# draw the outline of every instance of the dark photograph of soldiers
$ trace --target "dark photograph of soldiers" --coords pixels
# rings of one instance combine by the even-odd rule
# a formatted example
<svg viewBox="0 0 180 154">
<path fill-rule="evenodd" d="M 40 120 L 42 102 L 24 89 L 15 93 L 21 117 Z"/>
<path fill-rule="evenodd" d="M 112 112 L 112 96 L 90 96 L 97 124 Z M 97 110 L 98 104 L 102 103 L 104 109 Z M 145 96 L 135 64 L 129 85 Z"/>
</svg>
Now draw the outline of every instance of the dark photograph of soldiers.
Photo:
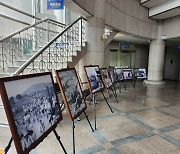
<svg viewBox="0 0 180 154">
<path fill-rule="evenodd" d="M 117 78 L 115 71 L 115 68 L 111 67 L 109 68 L 111 79 L 112 79 L 112 83 L 116 83 L 118 81 Z"/>
<path fill-rule="evenodd" d="M 105 67 L 104 69 L 101 69 L 104 81 L 107 87 L 108 88 L 112 86 L 112 83 L 108 73 L 108 71 Z"/>
<path fill-rule="evenodd" d="M 70 110 L 71 114 L 73 117 L 79 115 L 86 107 L 86 105 L 83 99 L 81 98 L 83 98 L 81 90 L 77 76 L 75 70 L 66 70 L 58 73 L 59 77 L 60 78 L 64 93 L 66 97 L 67 102 Z"/>
<path fill-rule="evenodd" d="M 99 68 L 97 66 L 93 66 L 91 67 L 87 67 L 85 68 L 87 73 L 88 78 L 91 86 L 92 92 L 93 93 L 95 93 L 103 89 L 104 87 L 104 85 L 103 85 L 101 77 Z"/>
<path fill-rule="evenodd" d="M 123 80 L 123 76 L 122 71 L 120 68 L 116 68 L 118 69 L 115 69 L 117 80 L 119 81 Z"/>
<path fill-rule="evenodd" d="M 141 79 L 146 79 L 147 77 L 146 73 L 146 69 L 139 69 L 139 73 L 138 78 Z"/>
<path fill-rule="evenodd" d="M 132 70 L 130 69 L 123 69 L 124 78 L 127 80 L 129 80 L 133 78 L 132 74 Z"/>
</svg>

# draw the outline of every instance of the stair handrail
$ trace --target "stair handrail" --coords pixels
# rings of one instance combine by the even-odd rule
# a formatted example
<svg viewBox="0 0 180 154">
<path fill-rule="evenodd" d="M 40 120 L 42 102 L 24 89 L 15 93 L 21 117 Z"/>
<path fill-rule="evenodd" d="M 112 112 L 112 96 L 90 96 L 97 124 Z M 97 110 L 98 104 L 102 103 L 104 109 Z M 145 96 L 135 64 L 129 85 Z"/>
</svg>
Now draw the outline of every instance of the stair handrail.
<svg viewBox="0 0 180 154">
<path fill-rule="evenodd" d="M 22 28 L 22 29 L 12 33 L 7 36 L 4 37 L 0 39 L 0 42 L 4 42 L 3 41 L 8 39 L 18 34 L 20 34 L 20 33 L 29 29 L 36 26 L 37 25 L 41 23 L 49 20 L 50 21 L 56 22 L 57 23 L 63 27 L 65 27 L 65 24 L 63 24 L 54 20 L 50 19 L 48 19 L 47 17 L 39 21 L 24 28 Z"/>
<path fill-rule="evenodd" d="M 43 47 L 37 52 L 28 60 L 15 72 L 11 75 L 14 76 L 16 76 L 23 72 L 25 68 L 31 64 L 31 62 L 32 62 L 44 51 L 56 40 L 61 36 L 70 28 L 80 20 L 82 19 L 86 20 L 84 17 L 80 16 L 80 17 L 70 24 L 61 32 L 51 40 Z M 81 38 L 82 40 L 82 37 Z"/>
<path fill-rule="evenodd" d="M 14 22 L 20 23 L 24 25 L 28 25 L 29 27 L 30 24 L 26 22 L 22 21 L 18 19 L 14 18 L 11 17 L 0 13 L 0 17 L 11 20 L 12 21 L 16 21 Z"/>
</svg>

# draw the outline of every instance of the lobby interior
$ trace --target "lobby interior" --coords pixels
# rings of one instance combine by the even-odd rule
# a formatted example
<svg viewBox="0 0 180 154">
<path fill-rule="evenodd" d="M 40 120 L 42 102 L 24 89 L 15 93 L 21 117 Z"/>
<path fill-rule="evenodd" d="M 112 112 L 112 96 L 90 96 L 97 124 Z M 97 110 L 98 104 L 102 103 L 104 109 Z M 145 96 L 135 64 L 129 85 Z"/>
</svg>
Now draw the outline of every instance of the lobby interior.
<svg viewBox="0 0 180 154">
<path fill-rule="evenodd" d="M 80 120 L 75 119 L 75 145 L 77 154 L 152 154 L 180 154 L 180 50 L 180 0 L 95 0 L 64 0 L 67 17 L 66 19 L 59 19 L 62 15 L 65 16 L 62 12 L 47 10 L 47 6 L 46 0 L 37 1 L 38 7 L 37 17 L 43 17 L 47 16 L 57 19 L 66 24 L 74 21 L 79 16 L 83 16 L 86 20 L 86 46 L 82 49 L 87 52 L 81 55 L 73 62 L 66 66 L 75 68 L 83 82 L 87 83 L 84 66 L 93 65 L 97 65 L 101 68 L 107 68 L 112 65 L 115 68 L 145 68 L 147 72 L 147 79 L 143 80 L 137 80 L 134 88 L 131 81 L 127 81 L 126 89 L 119 83 L 115 85 L 117 94 L 118 104 L 112 92 L 109 96 L 105 88 L 103 91 L 108 100 L 113 111 L 112 113 L 100 93 L 96 93 L 96 104 L 97 130 L 92 132 L 83 114 L 79 116 Z M 72 122 L 69 118 L 68 112 L 65 108 L 62 112 L 63 120 L 57 125 L 56 130 L 68 154 L 73 153 L 72 130 Z M 37 147 L 30 152 L 30 154 L 55 154 L 64 153 L 52 131 Z M 6 147 L 12 135 L 9 126 L 3 103 L 0 99 L 0 150 Z M 22 28 L 20 24 L 15 25 L 17 21 L 13 21 L 9 18 L 5 18 L 5 15 L 14 17 L 12 12 L 8 14 L 5 9 L 2 8 L 0 22 L 2 26 L 0 30 L 0 39 Z M 86 100 L 87 107 L 86 112 L 94 129 L 94 107 L 90 96 Z M 26 12 L 24 8 L 28 5 L 19 0 L 21 7 L 15 4 L 15 0 L 0 0 L 0 5 L 4 7 L 5 2 L 8 6 L 12 1 L 12 7 L 20 9 Z M 8 154 L 14 154 L 17 152 L 13 141 Z M 28 8 L 27 11 L 33 12 L 33 8 Z M 10 25 L 11 21 L 14 25 Z M 9 30 L 6 29 L 9 25 Z"/>
</svg>

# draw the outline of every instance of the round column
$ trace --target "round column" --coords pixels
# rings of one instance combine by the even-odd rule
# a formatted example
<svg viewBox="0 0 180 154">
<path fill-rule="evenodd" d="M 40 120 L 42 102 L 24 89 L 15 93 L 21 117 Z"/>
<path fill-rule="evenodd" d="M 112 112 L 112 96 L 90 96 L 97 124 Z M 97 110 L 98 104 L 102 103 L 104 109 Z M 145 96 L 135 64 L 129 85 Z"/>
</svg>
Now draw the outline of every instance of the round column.
<svg viewBox="0 0 180 154">
<path fill-rule="evenodd" d="M 162 85 L 166 83 L 163 80 L 163 73 L 164 63 L 165 47 L 165 41 L 161 40 L 152 40 L 150 44 L 149 55 L 148 72 L 148 79 L 144 82 L 146 82 L 146 84 L 158 85 Z"/>
<path fill-rule="evenodd" d="M 85 76 L 84 67 L 86 65 L 99 65 L 99 67 L 104 67 L 105 48 L 104 45 L 104 39 L 102 39 L 103 34 L 104 36 L 105 28 L 105 21 L 104 17 L 105 11 L 105 0 L 95 0 L 95 13 L 94 17 L 87 18 L 87 32 L 86 36 L 87 44 L 87 52 L 85 56 L 79 61 L 79 73 L 83 81 L 85 80 Z"/>
</svg>

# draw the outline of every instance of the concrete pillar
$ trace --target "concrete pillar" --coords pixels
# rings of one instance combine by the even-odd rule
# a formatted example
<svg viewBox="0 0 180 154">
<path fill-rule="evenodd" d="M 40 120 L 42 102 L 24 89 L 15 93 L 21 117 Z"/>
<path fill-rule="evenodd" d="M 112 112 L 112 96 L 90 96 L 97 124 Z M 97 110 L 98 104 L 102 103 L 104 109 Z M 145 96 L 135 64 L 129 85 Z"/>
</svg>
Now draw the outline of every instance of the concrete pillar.
<svg viewBox="0 0 180 154">
<path fill-rule="evenodd" d="M 95 16 L 93 17 L 87 18 L 87 33 L 86 37 L 87 41 L 87 53 L 79 62 L 79 73 L 83 81 L 85 80 L 84 66 L 87 65 L 99 65 L 100 67 L 104 67 L 105 64 L 104 63 L 105 52 L 104 41 L 102 38 L 105 28 L 105 16 L 104 18 L 105 10 L 105 0 L 95 0 Z"/>
<path fill-rule="evenodd" d="M 163 80 L 163 72 L 165 51 L 165 41 L 161 40 L 152 40 L 150 44 L 149 55 L 148 72 L 148 80 L 146 80 L 146 84 L 158 85 L 162 85 L 166 83 Z"/>
</svg>

